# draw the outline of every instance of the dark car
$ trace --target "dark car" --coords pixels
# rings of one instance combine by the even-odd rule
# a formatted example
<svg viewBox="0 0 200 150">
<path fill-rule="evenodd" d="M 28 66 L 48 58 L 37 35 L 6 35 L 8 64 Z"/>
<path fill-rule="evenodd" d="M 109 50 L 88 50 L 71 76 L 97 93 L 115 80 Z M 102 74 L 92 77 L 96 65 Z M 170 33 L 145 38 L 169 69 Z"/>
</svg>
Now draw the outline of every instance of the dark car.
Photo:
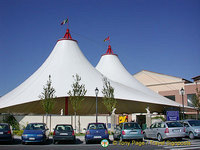
<svg viewBox="0 0 200 150">
<path fill-rule="evenodd" d="M 138 123 L 132 122 L 125 122 L 123 123 L 119 124 L 121 125 L 116 126 L 113 137 L 114 137 L 114 140 L 139 140 L 143 141 L 144 136 L 143 133 L 142 129 L 141 128 Z"/>
<path fill-rule="evenodd" d="M 31 123 L 29 124 L 28 124 L 23 133 L 21 138 L 22 140 L 22 144 L 30 143 L 32 142 L 37 143 L 35 142 L 42 143 L 44 144 L 49 138 L 49 130 L 46 125 L 45 123 Z"/>
<path fill-rule="evenodd" d="M 65 124 L 60 124 L 56 125 L 56 126 L 53 133 L 53 143 L 55 144 L 60 141 L 72 141 L 74 144 L 76 141 L 76 139 L 73 127 L 71 126 L 73 125 Z"/>
<path fill-rule="evenodd" d="M 108 131 L 104 123 L 89 123 L 86 131 L 85 140 L 86 144 L 87 144 L 93 141 L 102 141 L 100 140 L 105 139 L 109 140 L 109 136 Z"/>
<path fill-rule="evenodd" d="M 12 143 L 13 141 L 13 137 L 12 130 L 10 125 L 6 123 L 0 123 L 0 141 L 3 142 L 7 142 Z"/>
</svg>

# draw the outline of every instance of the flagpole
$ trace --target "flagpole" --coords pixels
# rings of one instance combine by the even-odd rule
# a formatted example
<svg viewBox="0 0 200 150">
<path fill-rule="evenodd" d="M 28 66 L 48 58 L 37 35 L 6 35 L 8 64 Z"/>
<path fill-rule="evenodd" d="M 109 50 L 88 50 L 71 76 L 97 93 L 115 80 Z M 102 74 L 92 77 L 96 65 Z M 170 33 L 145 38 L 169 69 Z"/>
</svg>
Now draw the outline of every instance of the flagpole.
<svg viewBox="0 0 200 150">
<path fill-rule="evenodd" d="M 69 20 L 67 16 L 67 29 L 69 29 Z"/>
</svg>

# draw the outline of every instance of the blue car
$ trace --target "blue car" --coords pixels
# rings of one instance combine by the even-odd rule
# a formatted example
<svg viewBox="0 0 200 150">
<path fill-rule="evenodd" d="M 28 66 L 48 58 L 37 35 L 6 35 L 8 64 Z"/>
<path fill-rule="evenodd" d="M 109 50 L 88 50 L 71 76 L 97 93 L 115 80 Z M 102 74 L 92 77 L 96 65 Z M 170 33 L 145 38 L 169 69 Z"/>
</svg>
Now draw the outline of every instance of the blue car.
<svg viewBox="0 0 200 150">
<path fill-rule="evenodd" d="M 21 138 L 22 140 L 22 144 L 33 143 L 42 143 L 44 144 L 49 138 L 49 130 L 46 125 L 47 124 L 41 123 L 32 123 L 28 124 L 23 133 Z"/>
<path fill-rule="evenodd" d="M 89 123 L 86 131 L 85 140 L 86 144 L 90 144 L 88 143 L 96 141 L 102 141 L 100 140 L 105 139 L 109 140 L 109 136 L 108 131 L 104 123 Z"/>
</svg>

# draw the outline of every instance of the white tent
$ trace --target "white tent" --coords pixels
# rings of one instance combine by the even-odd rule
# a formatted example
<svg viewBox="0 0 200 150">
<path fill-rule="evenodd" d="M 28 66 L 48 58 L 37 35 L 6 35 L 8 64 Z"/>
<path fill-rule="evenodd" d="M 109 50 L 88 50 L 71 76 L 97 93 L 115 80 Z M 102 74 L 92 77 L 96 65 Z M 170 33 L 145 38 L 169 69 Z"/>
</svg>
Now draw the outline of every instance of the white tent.
<svg viewBox="0 0 200 150">
<path fill-rule="evenodd" d="M 57 101 L 54 111 L 54 113 L 59 113 L 61 109 L 65 109 L 65 114 L 71 114 L 72 112 L 71 106 L 67 99 L 68 95 L 67 93 L 71 88 L 73 81 L 72 75 L 78 74 L 82 78 L 81 82 L 86 85 L 85 86 L 87 90 L 86 98 L 79 113 L 82 114 L 90 114 L 95 113 L 95 88 L 98 87 L 100 92 L 98 96 L 101 97 L 103 96 L 101 92 L 103 86 L 102 77 L 103 79 L 103 74 L 113 81 L 111 81 L 111 85 L 115 88 L 115 97 L 118 101 L 120 105 L 118 106 L 117 113 L 128 112 L 128 113 L 135 112 L 145 111 L 145 106 L 152 104 L 152 109 L 160 111 L 163 106 L 172 106 L 179 107 L 179 104 L 162 97 L 157 94 L 153 93 L 147 89 L 132 77 L 133 79 L 131 80 L 129 75 L 123 67 L 120 68 L 120 63 L 115 55 L 106 55 L 102 57 L 102 59 L 113 56 L 112 60 L 116 59 L 115 63 L 118 63 L 118 69 L 122 69 L 121 72 L 119 71 L 116 73 L 120 73 L 117 78 L 111 76 L 107 73 L 102 71 L 104 67 L 108 69 L 104 64 L 102 65 L 99 64 L 98 71 L 93 67 L 83 54 L 80 49 L 76 41 L 71 38 L 68 28 L 65 36 L 57 42 L 53 50 L 47 59 L 39 69 L 20 85 L 10 92 L 0 98 L 0 112 L 32 113 L 44 113 L 41 108 L 39 96 L 43 90 L 43 87 L 46 83 L 50 74 L 51 76 L 52 84 L 56 91 Z M 98 102 L 99 106 L 99 113 L 105 113 L 106 109 L 101 102 L 101 98 L 100 97 Z M 137 101 L 137 106 L 141 105 L 140 109 L 137 108 L 133 109 Z M 126 82 L 122 82 L 123 80 L 127 80 Z"/>
</svg>

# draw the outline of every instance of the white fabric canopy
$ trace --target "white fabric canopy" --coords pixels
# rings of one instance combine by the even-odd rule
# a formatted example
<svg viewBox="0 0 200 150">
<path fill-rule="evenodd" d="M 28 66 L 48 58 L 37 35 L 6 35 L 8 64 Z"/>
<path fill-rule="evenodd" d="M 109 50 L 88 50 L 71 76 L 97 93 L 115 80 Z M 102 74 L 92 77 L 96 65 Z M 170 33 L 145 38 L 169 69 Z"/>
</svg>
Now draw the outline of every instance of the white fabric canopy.
<svg viewBox="0 0 200 150">
<path fill-rule="evenodd" d="M 74 81 L 72 75 L 78 74 L 82 78 L 81 83 L 85 84 L 87 91 L 86 96 L 95 97 L 95 88 L 98 87 L 100 92 L 98 96 L 101 97 L 103 96 L 101 92 L 103 85 L 103 74 L 111 80 L 111 84 L 115 90 L 115 98 L 125 100 L 151 103 L 163 105 L 174 106 L 178 107 L 180 104 L 167 99 L 153 92 L 145 87 L 130 75 L 122 65 L 118 59 L 118 57 L 114 55 L 106 55 L 102 57 L 96 69 L 93 67 L 83 54 L 80 49 L 76 41 L 68 39 L 62 39 L 58 41 L 53 50 L 47 59 L 39 69 L 20 85 L 10 92 L 0 98 L 0 109 L 21 104 L 37 101 L 39 100 L 39 96 L 43 90 L 43 87 L 46 83 L 50 74 L 51 76 L 52 84 L 56 91 L 56 97 L 64 97 L 68 96 L 67 92 L 71 89 L 71 86 Z"/>
</svg>

